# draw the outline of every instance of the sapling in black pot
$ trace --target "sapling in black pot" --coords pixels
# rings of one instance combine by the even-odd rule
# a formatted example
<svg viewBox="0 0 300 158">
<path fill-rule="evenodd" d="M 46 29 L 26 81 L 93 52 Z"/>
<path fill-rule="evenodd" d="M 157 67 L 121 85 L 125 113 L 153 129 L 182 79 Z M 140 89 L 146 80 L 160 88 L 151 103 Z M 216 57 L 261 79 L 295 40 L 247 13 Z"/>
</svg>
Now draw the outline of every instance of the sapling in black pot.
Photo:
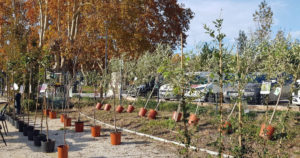
<svg viewBox="0 0 300 158">
<path fill-rule="evenodd" d="M 54 152 L 55 142 L 55 140 L 53 140 L 49 139 L 49 135 L 48 122 L 48 117 L 44 118 L 46 119 L 46 140 L 43 140 L 41 141 L 42 151 L 47 153 L 52 152 Z M 46 101 L 44 101 L 44 108 L 45 110 L 48 109 L 48 105 Z M 46 100 L 46 96 L 44 96 L 44 100 Z"/>
<path fill-rule="evenodd" d="M 29 120 L 30 116 L 30 104 L 29 106 L 30 102 L 29 103 L 30 95 L 30 90 L 28 93 L 27 108 L 27 124 L 28 124 L 27 128 L 27 132 L 28 140 L 32 141 L 33 139 L 34 130 L 34 126 L 30 126 L 30 118 Z M 31 85 L 32 75 L 32 71 L 30 70 L 29 86 Z"/>
<path fill-rule="evenodd" d="M 33 126 L 30 126 L 29 128 L 29 106 L 30 92 L 31 82 L 32 76 L 32 72 L 33 71 L 29 70 L 30 74 L 28 86 L 29 87 L 27 101 L 27 107 L 26 105 L 27 109 L 26 107 L 27 113 L 27 125 L 24 120 L 23 133 L 24 136 L 28 136 L 28 132 L 29 130 L 30 134 L 32 133 L 33 129 Z M 28 139 L 31 140 L 31 134 L 30 136 Z"/>
<path fill-rule="evenodd" d="M 24 97 L 25 95 L 24 91 L 25 87 L 26 76 L 24 75 L 27 73 L 24 73 L 23 76 L 23 85 L 22 83 L 23 92 L 21 92 L 21 87 L 20 89 L 20 93 L 22 93 L 22 99 L 21 104 L 22 102 L 21 106 L 23 103 L 23 107 L 21 107 L 22 121 L 20 121 L 18 122 L 19 132 L 23 132 L 23 128 L 25 120 L 25 114 L 24 116 L 25 112 L 24 105 L 25 101 Z"/>
<path fill-rule="evenodd" d="M 43 109 L 42 107 L 41 113 L 41 117 L 40 130 L 40 134 L 37 134 L 39 135 L 33 137 L 35 147 L 36 146 L 41 146 L 41 141 L 45 141 L 46 139 L 46 135 L 42 133 L 43 125 L 44 114 L 43 113 Z M 46 91 L 43 98 L 43 107 L 47 106 L 46 105 Z M 46 82 L 46 69 L 44 72 L 44 82 Z"/>
</svg>

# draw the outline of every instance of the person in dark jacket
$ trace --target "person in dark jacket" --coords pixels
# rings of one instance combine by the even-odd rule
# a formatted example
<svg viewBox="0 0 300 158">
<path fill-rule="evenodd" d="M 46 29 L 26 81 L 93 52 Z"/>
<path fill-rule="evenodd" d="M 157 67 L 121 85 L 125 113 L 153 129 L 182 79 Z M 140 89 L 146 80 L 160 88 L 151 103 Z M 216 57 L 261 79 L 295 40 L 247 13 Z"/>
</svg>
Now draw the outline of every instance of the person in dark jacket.
<svg viewBox="0 0 300 158">
<path fill-rule="evenodd" d="M 15 96 L 15 105 L 16 113 L 19 114 L 20 114 L 21 108 L 21 94 L 19 93 L 18 92 Z"/>
</svg>

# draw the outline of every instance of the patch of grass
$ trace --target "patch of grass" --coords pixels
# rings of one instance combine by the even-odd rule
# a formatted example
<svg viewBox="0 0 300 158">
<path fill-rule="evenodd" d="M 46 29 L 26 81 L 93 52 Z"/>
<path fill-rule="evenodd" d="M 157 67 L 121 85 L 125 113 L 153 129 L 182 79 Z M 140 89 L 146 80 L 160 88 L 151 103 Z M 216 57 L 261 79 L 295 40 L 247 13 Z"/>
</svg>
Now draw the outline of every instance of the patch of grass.
<svg viewBox="0 0 300 158">
<path fill-rule="evenodd" d="M 145 121 L 143 124 L 142 122 L 143 126 L 138 130 L 141 132 L 146 133 L 150 133 L 150 135 L 153 131 L 153 129 L 163 129 L 163 128 L 165 129 L 174 130 L 176 125 L 175 121 L 171 120 L 173 119 L 169 119 L 167 120 L 155 120 Z"/>
<path fill-rule="evenodd" d="M 173 119 L 170 119 L 166 120 L 151 120 L 145 125 L 152 129 L 153 128 L 164 128 L 172 130 L 176 127 L 174 126 L 176 126 L 175 121 L 171 120 Z"/>
</svg>

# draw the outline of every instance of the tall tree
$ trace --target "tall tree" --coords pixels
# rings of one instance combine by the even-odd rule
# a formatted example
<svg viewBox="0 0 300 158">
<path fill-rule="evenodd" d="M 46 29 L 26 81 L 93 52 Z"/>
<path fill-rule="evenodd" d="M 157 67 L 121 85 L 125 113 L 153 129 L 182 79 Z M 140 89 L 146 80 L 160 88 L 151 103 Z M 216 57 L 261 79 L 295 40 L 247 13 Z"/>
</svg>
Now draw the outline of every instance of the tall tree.
<svg viewBox="0 0 300 158">
<path fill-rule="evenodd" d="M 224 77 L 223 77 L 226 72 L 224 68 L 224 55 L 226 51 L 225 50 L 223 46 L 223 41 L 226 35 L 223 32 L 222 34 L 223 19 L 219 18 L 214 21 L 213 20 L 214 28 L 214 29 L 209 28 L 205 23 L 204 28 L 205 29 L 207 34 L 209 34 L 211 38 L 215 41 L 217 46 L 219 50 L 218 50 L 216 55 L 217 63 L 214 64 L 218 64 L 218 68 L 216 72 L 217 72 L 219 79 L 219 85 L 220 89 L 219 96 L 219 101 L 220 109 L 219 107 L 220 121 L 220 127 L 222 127 L 224 122 L 223 123 L 222 107 L 223 109 L 222 103 L 223 105 L 223 83 Z M 223 157 L 224 146 L 223 141 L 223 135 L 222 130 L 220 130 L 219 135 L 220 142 L 219 145 L 219 153 L 220 157 Z"/>
<path fill-rule="evenodd" d="M 259 9 L 255 11 L 255 12 L 253 15 L 253 19 L 256 24 L 257 30 L 256 28 L 255 36 L 257 37 L 258 41 L 259 42 L 263 42 L 261 41 L 266 40 L 270 38 L 271 29 L 273 22 L 273 12 L 271 8 L 265 0 L 263 0 L 259 5 Z"/>
<path fill-rule="evenodd" d="M 243 53 L 246 45 L 247 40 L 247 36 L 243 30 L 240 30 L 239 33 L 239 35 L 237 39 L 236 38 L 237 46 L 237 50 L 239 54 Z"/>
</svg>

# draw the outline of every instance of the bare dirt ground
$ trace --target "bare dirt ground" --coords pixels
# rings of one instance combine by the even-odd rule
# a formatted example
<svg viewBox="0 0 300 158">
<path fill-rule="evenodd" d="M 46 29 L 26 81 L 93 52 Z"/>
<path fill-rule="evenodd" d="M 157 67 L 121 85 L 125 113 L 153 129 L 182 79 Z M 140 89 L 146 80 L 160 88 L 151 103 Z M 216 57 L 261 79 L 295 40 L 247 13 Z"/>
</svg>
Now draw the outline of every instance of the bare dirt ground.
<svg viewBox="0 0 300 158">
<path fill-rule="evenodd" d="M 183 122 L 176 123 L 170 119 L 172 115 L 172 112 L 164 111 L 158 111 L 157 120 L 150 120 L 146 117 L 142 118 L 138 116 L 138 108 L 132 113 L 123 112 L 117 115 L 117 126 L 139 132 L 148 134 L 169 140 L 180 142 L 181 140 L 178 131 L 183 128 Z M 246 149 L 244 157 L 259 157 L 262 153 L 264 148 L 266 148 L 269 156 L 276 154 L 279 148 L 280 138 L 281 134 L 287 134 L 281 132 L 282 128 L 280 125 L 279 116 L 275 117 L 274 124 L 276 128 L 273 140 L 265 141 L 258 136 L 260 126 L 264 119 L 264 113 L 253 113 L 246 117 L 243 124 L 244 128 L 243 134 Z M 218 144 L 217 140 L 219 135 L 218 128 L 219 124 L 218 119 L 210 110 L 201 112 L 198 116 L 200 120 L 197 126 L 189 126 L 189 130 L 191 133 L 191 145 L 202 148 L 218 152 Z M 289 128 L 288 137 L 283 139 L 281 151 L 284 156 L 291 157 L 298 157 L 300 149 L 300 137 L 299 133 L 300 127 L 300 122 L 297 118 L 291 115 L 287 123 L 287 128 Z M 233 122 L 237 117 L 237 113 L 234 113 L 230 119 L 233 126 L 233 133 L 224 136 L 224 140 L 225 154 L 234 155 L 236 151 L 235 147 L 238 146 L 238 141 L 237 122 Z M 96 119 L 109 124 L 113 124 L 113 114 L 112 109 L 108 112 L 103 110 L 96 110 Z M 84 107 L 81 111 L 91 117 L 93 117 L 93 111 L 94 107 Z M 198 151 L 200 152 L 192 152 L 192 157 L 206 157 L 205 153 Z M 250 115 L 254 114 L 254 116 Z"/>
<path fill-rule="evenodd" d="M 85 128 L 83 133 L 75 133 L 74 126 L 68 128 L 66 136 L 66 143 L 70 145 L 69 152 L 69 158 L 116 158 L 118 157 L 123 158 L 158 157 L 178 157 L 176 153 L 177 148 L 168 144 L 163 143 L 151 140 L 151 139 L 141 137 L 123 132 L 122 135 L 122 141 L 121 145 L 115 146 L 110 145 L 110 137 L 109 135 L 112 130 L 102 126 L 101 137 L 94 138 L 91 136 L 90 131 L 89 122 L 85 122 Z M 7 142 L 7 147 L 1 140 L 0 149 L 0 157 L 3 158 L 53 158 L 57 157 L 57 146 L 63 144 L 63 138 L 64 130 L 62 130 L 63 126 L 59 119 L 52 120 L 48 119 L 49 127 L 49 138 L 56 141 L 54 153 L 43 153 L 40 151 L 40 147 L 36 147 L 33 145 L 33 141 L 28 141 L 26 136 L 25 136 L 9 123 L 8 124 L 8 129 L 9 131 L 8 136 L 4 136 Z M 74 125 L 74 117 L 71 124 Z M 43 133 L 45 133 L 45 128 L 43 128 Z M 30 123 L 33 124 L 32 118 Z M 38 119 L 38 123 L 40 123 L 40 119 Z M 35 127 L 39 129 L 39 125 Z M 45 126 L 45 120 L 44 123 Z"/>
</svg>

